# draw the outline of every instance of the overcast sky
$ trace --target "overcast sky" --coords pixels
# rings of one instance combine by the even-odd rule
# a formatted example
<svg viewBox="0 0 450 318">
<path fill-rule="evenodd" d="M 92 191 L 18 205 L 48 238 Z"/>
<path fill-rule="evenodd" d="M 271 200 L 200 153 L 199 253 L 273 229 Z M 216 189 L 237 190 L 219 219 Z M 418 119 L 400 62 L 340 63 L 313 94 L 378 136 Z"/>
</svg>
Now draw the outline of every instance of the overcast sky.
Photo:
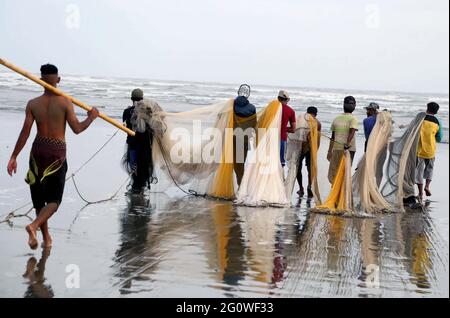
<svg viewBox="0 0 450 318">
<path fill-rule="evenodd" d="M 111 76 L 174 80 L 213 81 L 218 82 L 287 85 L 330 88 L 345 88 L 449 93 L 449 0 L 332 0 L 310 1 L 302 0 L 104 0 L 0 0 L 0 56 L 34 72 L 38 71 L 40 64 L 50 62 L 57 64 L 62 73 L 98 76 Z"/>
</svg>

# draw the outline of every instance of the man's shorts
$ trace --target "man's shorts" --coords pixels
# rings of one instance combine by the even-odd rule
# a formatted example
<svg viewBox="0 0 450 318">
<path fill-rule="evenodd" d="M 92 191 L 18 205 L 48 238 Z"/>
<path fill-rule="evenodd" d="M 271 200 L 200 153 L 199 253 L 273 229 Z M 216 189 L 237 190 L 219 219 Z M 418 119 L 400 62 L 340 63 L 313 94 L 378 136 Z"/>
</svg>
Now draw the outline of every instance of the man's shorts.
<svg viewBox="0 0 450 318">
<path fill-rule="evenodd" d="M 41 210 L 44 206 L 51 203 L 55 203 L 59 206 L 61 203 L 64 191 L 66 176 L 68 168 L 66 160 L 59 170 L 53 174 L 47 177 L 41 182 L 37 181 L 32 185 L 30 185 L 31 196 L 33 205 L 37 212 Z"/>
<path fill-rule="evenodd" d="M 68 166 L 66 159 L 66 145 L 65 141 L 46 137 L 42 137 L 38 135 L 33 144 L 31 151 L 29 164 L 30 168 L 27 174 L 26 182 L 30 185 L 31 194 L 33 205 L 38 213 L 47 204 L 54 203 L 59 206 L 62 200 Z"/>
<path fill-rule="evenodd" d="M 432 180 L 433 176 L 433 173 L 435 158 L 430 159 L 418 158 L 417 157 L 416 166 L 416 183 L 419 184 L 423 184 L 423 180 Z"/>
</svg>

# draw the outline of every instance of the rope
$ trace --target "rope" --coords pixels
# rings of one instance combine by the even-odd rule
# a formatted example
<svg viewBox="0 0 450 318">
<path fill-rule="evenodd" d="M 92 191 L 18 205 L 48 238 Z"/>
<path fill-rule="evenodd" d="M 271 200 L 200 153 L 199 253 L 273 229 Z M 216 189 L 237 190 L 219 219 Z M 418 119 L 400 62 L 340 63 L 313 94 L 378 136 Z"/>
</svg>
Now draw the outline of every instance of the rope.
<svg viewBox="0 0 450 318">
<path fill-rule="evenodd" d="M 320 131 L 320 135 L 328 139 L 332 142 L 340 145 L 345 146 L 345 143 L 340 142 L 336 141 L 330 137 L 321 132 Z"/>
<path fill-rule="evenodd" d="M 159 138 L 157 137 L 156 137 L 158 144 L 161 150 L 161 153 L 168 171 L 169 175 L 176 186 L 179 189 L 184 193 L 188 195 L 193 195 L 199 197 L 205 197 L 192 190 L 185 191 L 177 182 L 173 176 L 166 158 L 165 155 L 165 153 Z"/>
<path fill-rule="evenodd" d="M 69 177 L 66 181 L 67 181 L 73 176 L 75 175 L 85 167 L 93 158 L 99 154 L 114 137 L 118 134 L 119 130 L 117 130 L 99 149 L 81 166 L 73 173 L 71 177 Z"/>
<path fill-rule="evenodd" d="M 345 143 L 343 143 L 336 141 L 330 137 L 325 134 L 326 133 L 319 132 L 320 135 L 328 139 L 332 142 L 340 145 L 345 146 Z M 303 129 L 304 128 L 298 128 L 294 131 L 296 132 Z"/>
<path fill-rule="evenodd" d="M 120 187 L 110 198 L 93 202 L 85 199 L 81 194 L 75 181 L 75 175 L 77 174 L 90 162 L 111 142 L 114 137 L 118 134 L 119 130 L 117 130 L 94 154 L 73 173 L 65 180 L 66 182 L 72 179 L 74 185 L 77 193 L 83 201 L 87 203 L 87 205 L 95 204 L 104 202 L 109 201 L 115 198 L 124 185 L 130 180 L 129 176 L 127 179 Z M 25 214 L 16 214 L 16 212 L 32 204 L 32 201 L 30 201 L 25 204 L 17 208 L 6 214 L 3 220 L 0 220 L 0 224 L 5 223 L 10 223 L 13 218 L 27 217 L 31 219 L 28 215 L 33 211 L 33 207 L 28 210 Z"/>
<path fill-rule="evenodd" d="M 14 218 L 26 217 L 32 220 L 32 218 L 28 216 L 33 210 L 35 208 L 31 207 L 26 213 L 17 215 L 17 214 L 14 213 L 19 210 L 20 210 L 20 208 L 15 210 L 14 212 L 11 212 L 4 218 L 5 219 L 0 221 L 0 224 L 5 223 L 10 223 L 11 225 L 11 221 L 10 220 Z M 22 206 L 21 208 L 28 206 L 29 204 Z"/>
<path fill-rule="evenodd" d="M 112 200 L 117 196 L 119 192 L 125 185 L 125 184 L 129 182 L 130 178 L 131 177 L 127 177 L 127 178 L 120 186 L 112 196 L 106 199 L 95 201 L 89 201 L 86 199 L 84 197 L 79 190 L 79 189 L 75 180 L 75 175 L 72 175 L 71 178 L 72 180 L 77 193 L 82 200 L 88 205 L 98 204 Z"/>
</svg>

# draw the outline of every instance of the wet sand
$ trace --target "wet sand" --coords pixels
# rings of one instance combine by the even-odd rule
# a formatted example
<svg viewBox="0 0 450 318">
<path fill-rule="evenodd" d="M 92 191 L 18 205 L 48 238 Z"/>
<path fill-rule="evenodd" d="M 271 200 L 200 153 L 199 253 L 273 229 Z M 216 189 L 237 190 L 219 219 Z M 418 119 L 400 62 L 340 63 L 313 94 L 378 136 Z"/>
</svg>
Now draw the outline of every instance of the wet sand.
<svg viewBox="0 0 450 318">
<path fill-rule="evenodd" d="M 184 196 L 174 189 L 167 193 L 152 194 L 144 198 L 125 196 L 123 189 L 113 201 L 85 207 L 71 182 L 67 182 L 64 200 L 60 210 L 49 222 L 55 245 L 50 251 L 30 251 L 27 245 L 26 218 L 14 219 L 12 225 L 0 224 L 0 297 L 449 297 L 448 167 L 449 144 L 440 144 L 437 159 L 432 201 L 424 211 L 409 211 L 403 214 L 378 215 L 370 219 L 344 218 L 309 213 L 306 199 L 290 209 L 262 209 L 235 207 L 231 203 Z M 23 114 L 3 113 L 0 122 L 6 133 L 0 136 L 0 216 L 29 201 L 29 193 L 24 181 L 31 142 L 20 156 L 18 174 L 12 179 L 6 175 L 6 164 L 20 128 Z M 82 193 L 89 201 L 103 199 L 111 195 L 127 177 L 118 164 L 123 152 L 125 135 L 120 134 L 75 178 Z M 114 129 L 99 121 L 88 132 L 76 137 L 68 133 L 69 171 L 74 171 L 114 133 Z M 79 287 L 76 276 L 79 271 Z"/>
</svg>

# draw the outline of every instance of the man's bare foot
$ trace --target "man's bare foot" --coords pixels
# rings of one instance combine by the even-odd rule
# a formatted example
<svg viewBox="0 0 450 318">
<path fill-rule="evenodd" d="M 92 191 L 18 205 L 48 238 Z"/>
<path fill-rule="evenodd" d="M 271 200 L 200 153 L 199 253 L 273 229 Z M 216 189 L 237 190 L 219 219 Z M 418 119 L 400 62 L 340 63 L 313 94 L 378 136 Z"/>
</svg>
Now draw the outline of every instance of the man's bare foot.
<svg viewBox="0 0 450 318">
<path fill-rule="evenodd" d="M 425 188 L 424 190 L 427 197 L 431 197 L 432 196 L 431 192 L 429 188 Z"/>
<path fill-rule="evenodd" d="M 32 225 L 28 225 L 26 228 L 26 230 L 29 236 L 29 239 L 28 244 L 32 250 L 36 250 L 38 246 L 38 242 L 36 232 L 31 226 Z"/>
</svg>

